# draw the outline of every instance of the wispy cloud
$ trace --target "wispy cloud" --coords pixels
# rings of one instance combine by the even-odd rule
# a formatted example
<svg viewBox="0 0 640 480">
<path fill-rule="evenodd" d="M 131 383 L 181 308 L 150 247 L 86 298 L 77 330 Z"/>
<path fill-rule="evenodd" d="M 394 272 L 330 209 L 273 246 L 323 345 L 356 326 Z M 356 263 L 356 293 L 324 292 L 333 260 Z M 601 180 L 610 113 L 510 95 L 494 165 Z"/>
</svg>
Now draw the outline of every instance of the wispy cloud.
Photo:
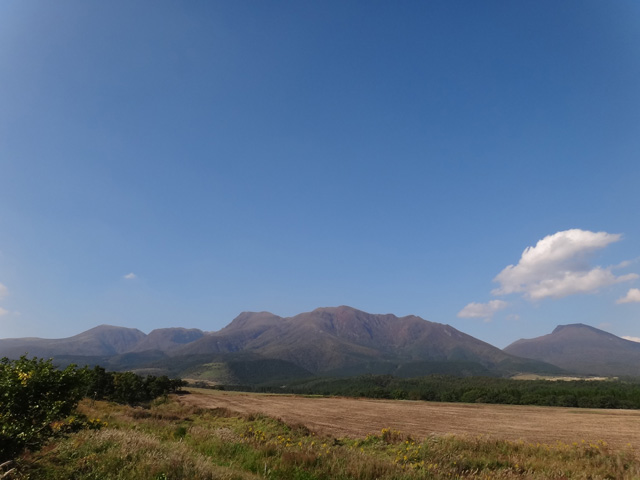
<svg viewBox="0 0 640 480">
<path fill-rule="evenodd" d="M 123 278 L 126 279 L 131 280 L 137 278 L 137 277 L 132 271 L 131 273 L 124 275 Z"/>
<path fill-rule="evenodd" d="M 627 292 L 626 296 L 622 297 L 615 302 L 619 304 L 627 303 L 631 303 L 640 302 L 640 289 L 636 288 L 632 288 Z"/>
<path fill-rule="evenodd" d="M 522 293 L 527 299 L 536 300 L 546 298 L 560 298 L 579 293 L 594 293 L 604 287 L 638 278 L 634 273 L 617 276 L 612 273 L 613 267 L 593 267 L 588 263 L 589 258 L 594 252 L 620 240 L 622 235 L 603 232 L 594 232 L 577 229 L 571 229 L 549 235 L 538 241 L 536 245 L 527 247 L 524 251 L 517 265 L 509 265 L 493 279 L 501 285 L 491 292 L 495 295 L 504 295 L 514 293 Z"/>
<path fill-rule="evenodd" d="M 640 337 L 630 336 L 622 336 L 621 338 L 631 341 L 640 343 Z"/>
<path fill-rule="evenodd" d="M 8 291 L 7 287 L 3 284 L 0 283 L 0 299 L 4 298 L 4 297 L 8 296 Z M 9 311 L 1 307 L 0 308 L 0 316 L 2 316 L 6 315 L 10 313 Z"/>
<path fill-rule="evenodd" d="M 465 306 L 457 315 L 460 318 L 483 318 L 487 319 L 492 317 L 496 312 L 503 309 L 508 305 L 507 302 L 500 300 L 492 300 L 487 303 L 480 303 L 472 302 Z"/>
</svg>

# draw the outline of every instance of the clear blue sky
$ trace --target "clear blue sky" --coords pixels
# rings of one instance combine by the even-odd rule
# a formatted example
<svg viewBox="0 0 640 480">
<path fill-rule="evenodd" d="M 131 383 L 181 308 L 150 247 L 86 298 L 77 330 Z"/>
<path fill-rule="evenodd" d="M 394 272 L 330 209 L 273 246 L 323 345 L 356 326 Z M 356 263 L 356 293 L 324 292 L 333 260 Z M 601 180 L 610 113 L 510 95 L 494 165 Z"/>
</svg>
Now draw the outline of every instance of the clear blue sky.
<svg viewBox="0 0 640 480">
<path fill-rule="evenodd" d="M 520 338 L 547 334 L 558 324 L 582 322 L 622 335 L 640 337 L 640 199 L 640 3 L 633 1 L 421 1 L 391 2 L 365 1 L 164 1 L 62 2 L 7 0 L 0 3 L 0 336 L 66 337 L 103 323 L 150 329 L 174 325 L 218 331 L 242 311 L 269 311 L 285 317 L 322 306 L 348 305 L 373 313 L 413 314 L 457 328 L 500 347 Z"/>
</svg>

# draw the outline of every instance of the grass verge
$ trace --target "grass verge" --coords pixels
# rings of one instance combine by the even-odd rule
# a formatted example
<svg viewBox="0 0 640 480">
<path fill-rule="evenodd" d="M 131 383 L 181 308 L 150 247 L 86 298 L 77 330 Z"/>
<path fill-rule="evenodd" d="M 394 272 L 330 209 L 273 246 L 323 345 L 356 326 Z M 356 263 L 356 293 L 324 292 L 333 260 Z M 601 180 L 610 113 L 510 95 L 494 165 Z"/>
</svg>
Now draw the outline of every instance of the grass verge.
<svg viewBox="0 0 640 480">
<path fill-rule="evenodd" d="M 355 479 L 361 480 L 448 479 L 625 479 L 640 478 L 640 464 L 637 453 L 630 449 L 612 449 L 605 442 L 587 443 L 578 439 L 572 444 L 535 444 L 498 440 L 481 437 L 472 438 L 455 436 L 432 437 L 418 440 L 406 433 L 385 429 L 359 439 L 320 437 L 302 425 L 289 425 L 279 420 L 261 415 L 239 415 L 224 409 L 202 410 L 180 404 L 174 399 L 154 403 L 148 410 L 102 402 L 82 402 L 80 412 L 104 426 L 98 430 L 85 430 L 54 441 L 38 452 L 25 454 L 16 461 L 16 471 L 9 479 L 109 480 L 252 479 L 259 478 L 304 480 Z"/>
</svg>

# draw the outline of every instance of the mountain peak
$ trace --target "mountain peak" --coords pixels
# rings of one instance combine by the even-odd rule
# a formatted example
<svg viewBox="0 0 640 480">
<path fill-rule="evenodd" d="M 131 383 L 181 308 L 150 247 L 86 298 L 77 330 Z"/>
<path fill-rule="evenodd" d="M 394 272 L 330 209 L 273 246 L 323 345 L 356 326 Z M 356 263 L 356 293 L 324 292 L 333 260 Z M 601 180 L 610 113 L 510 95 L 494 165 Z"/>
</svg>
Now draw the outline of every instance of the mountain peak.
<svg viewBox="0 0 640 480">
<path fill-rule="evenodd" d="M 513 355 L 547 362 L 569 371 L 581 374 L 606 375 L 616 376 L 621 375 L 640 376 L 640 343 L 635 343 L 591 326 L 580 323 L 557 326 L 552 333 L 535 338 L 519 340 L 506 347 L 504 351 Z"/>
<path fill-rule="evenodd" d="M 573 323 L 575 324 L 558 325 L 552 332 L 552 334 L 555 334 L 567 329 L 589 329 L 593 331 L 599 332 L 603 332 L 591 326 L 581 323 Z"/>
<path fill-rule="evenodd" d="M 178 327 L 171 328 L 161 328 L 152 330 L 148 335 L 135 345 L 132 351 L 141 352 L 149 350 L 159 350 L 165 352 L 171 351 L 205 336 L 204 332 L 198 329 L 190 329 Z"/>
<path fill-rule="evenodd" d="M 351 306 L 343 305 L 339 306 L 331 307 L 320 307 L 315 309 L 310 313 L 317 312 L 340 313 L 366 313 Z"/>
<path fill-rule="evenodd" d="M 135 328 L 127 327 L 117 326 L 106 324 L 101 324 L 97 326 L 83 332 L 78 335 L 81 335 L 90 333 L 95 334 L 103 332 L 128 331 L 129 332 L 137 332 L 143 335 L 145 335 L 143 332 Z"/>
<path fill-rule="evenodd" d="M 226 326 L 220 332 L 239 329 L 250 328 L 261 328 L 265 326 L 270 325 L 282 320 L 282 318 L 272 313 L 265 311 L 257 312 L 243 311 Z"/>
<path fill-rule="evenodd" d="M 0 341 L 0 353 L 5 356 L 16 357 L 26 353 L 31 356 L 46 357 L 52 357 L 60 355 L 111 355 L 123 353 L 129 351 L 142 340 L 146 338 L 146 334 L 139 330 L 134 328 L 119 327 L 110 325 L 100 325 L 71 337 L 58 339 L 44 339 L 38 338 L 22 339 L 9 339 Z"/>
</svg>

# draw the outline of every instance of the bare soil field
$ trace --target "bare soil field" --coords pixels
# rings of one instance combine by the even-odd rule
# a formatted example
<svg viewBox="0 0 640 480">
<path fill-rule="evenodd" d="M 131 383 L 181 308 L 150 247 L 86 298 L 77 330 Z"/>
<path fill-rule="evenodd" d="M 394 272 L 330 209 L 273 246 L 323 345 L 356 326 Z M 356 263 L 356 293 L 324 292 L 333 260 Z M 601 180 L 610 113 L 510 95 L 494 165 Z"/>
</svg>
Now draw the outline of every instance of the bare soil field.
<svg viewBox="0 0 640 480">
<path fill-rule="evenodd" d="M 382 428 L 389 428 L 410 434 L 418 439 L 449 434 L 472 436 L 487 436 L 491 438 L 550 444 L 560 441 L 564 443 L 605 441 L 616 448 L 630 445 L 635 449 L 640 449 L 640 410 L 608 410 L 473 404 L 339 398 L 314 398 L 298 396 L 228 392 L 195 388 L 179 398 L 182 403 L 205 408 L 224 408 L 241 413 L 261 413 L 281 419 L 290 424 L 301 423 L 318 434 L 336 437 L 363 437 L 370 433 L 379 433 Z"/>
</svg>

